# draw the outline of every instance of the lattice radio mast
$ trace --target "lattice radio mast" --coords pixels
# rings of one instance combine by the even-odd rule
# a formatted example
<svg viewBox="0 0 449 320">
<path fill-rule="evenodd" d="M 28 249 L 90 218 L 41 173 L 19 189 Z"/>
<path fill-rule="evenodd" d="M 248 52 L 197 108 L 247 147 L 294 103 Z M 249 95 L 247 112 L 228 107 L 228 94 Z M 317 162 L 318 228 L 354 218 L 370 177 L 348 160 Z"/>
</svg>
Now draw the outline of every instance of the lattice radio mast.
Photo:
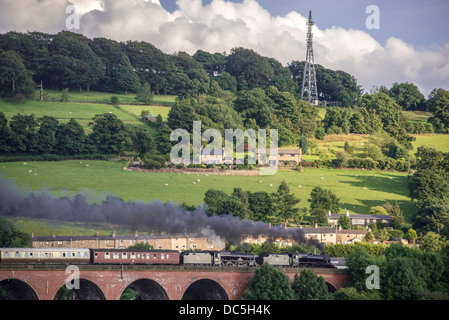
<svg viewBox="0 0 449 320">
<path fill-rule="evenodd" d="M 307 23 L 308 28 L 307 39 L 307 51 L 303 79 L 301 95 L 301 99 L 308 101 L 315 105 L 319 104 L 318 103 L 318 97 L 316 79 L 316 73 L 314 64 L 313 41 L 313 37 L 312 28 L 314 24 L 312 17 L 312 11 L 309 11 L 309 17 Z"/>
</svg>

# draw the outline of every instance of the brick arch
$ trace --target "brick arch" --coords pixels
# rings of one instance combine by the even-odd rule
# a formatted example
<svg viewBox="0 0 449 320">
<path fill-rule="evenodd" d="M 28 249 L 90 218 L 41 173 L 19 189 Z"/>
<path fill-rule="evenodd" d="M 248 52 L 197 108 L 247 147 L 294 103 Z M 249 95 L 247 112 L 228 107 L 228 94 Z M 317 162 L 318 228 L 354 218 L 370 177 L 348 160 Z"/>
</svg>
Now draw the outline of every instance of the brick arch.
<svg viewBox="0 0 449 320">
<path fill-rule="evenodd" d="M 88 265 L 80 267 L 80 278 L 90 281 L 97 286 L 107 300 L 118 300 L 127 286 L 139 279 L 148 279 L 154 281 L 163 288 L 169 300 L 181 300 L 185 292 L 193 282 L 202 279 L 207 279 L 217 282 L 224 290 L 230 300 L 238 300 L 251 282 L 256 268 L 245 268 L 239 269 L 210 267 L 206 268 L 187 268 L 180 266 L 124 266 L 108 265 L 98 266 Z M 8 279 L 15 279 L 23 281 L 33 289 L 39 300 L 53 300 L 57 292 L 67 281 L 66 266 L 0 265 L 0 281 Z M 345 282 L 351 280 L 350 275 L 347 271 L 331 269 L 316 269 L 317 276 L 322 276 L 328 284 L 333 286 L 337 290 L 345 286 Z M 297 270 L 282 269 L 282 272 L 288 276 L 292 281 Z"/>
<path fill-rule="evenodd" d="M 128 281 L 123 283 L 123 284 L 118 291 L 118 296 L 115 300 L 119 300 L 124 292 L 129 286 L 134 285 L 141 296 L 145 300 L 150 300 L 151 296 L 157 295 L 159 299 L 153 299 L 156 300 L 168 300 L 169 298 L 166 287 L 165 288 L 157 281 L 148 277 L 140 277 L 131 282 Z M 148 283 L 152 286 L 149 290 L 146 290 Z"/>
<path fill-rule="evenodd" d="M 218 281 L 210 279 L 205 278 L 199 279 L 195 281 L 185 290 L 181 300 L 229 300 L 229 296 L 226 291 L 223 287 Z"/>
<path fill-rule="evenodd" d="M 31 287 L 28 283 L 22 280 L 15 278 L 5 279 L 0 281 L 0 287 L 14 300 L 38 300 L 38 296 L 36 290 Z"/>
</svg>

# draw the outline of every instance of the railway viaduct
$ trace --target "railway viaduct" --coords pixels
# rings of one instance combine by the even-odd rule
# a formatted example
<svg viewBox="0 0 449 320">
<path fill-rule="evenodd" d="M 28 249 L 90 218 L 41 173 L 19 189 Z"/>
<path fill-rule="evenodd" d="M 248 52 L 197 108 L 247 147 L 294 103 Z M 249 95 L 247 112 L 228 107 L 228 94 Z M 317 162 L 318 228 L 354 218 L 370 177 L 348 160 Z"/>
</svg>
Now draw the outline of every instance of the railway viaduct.
<svg viewBox="0 0 449 320">
<path fill-rule="evenodd" d="M 255 268 L 205 267 L 130 265 L 78 265 L 79 289 L 74 291 L 78 300 L 119 300 L 124 290 L 131 285 L 139 292 L 142 299 L 155 300 L 239 300 L 254 276 Z M 64 265 L 0 265 L 0 287 L 9 295 L 10 299 L 21 300 L 53 300 L 59 290 L 73 279 L 76 274 L 71 271 Z M 324 278 L 330 291 L 334 291 L 344 287 L 346 281 L 350 281 L 350 275 L 346 270 L 330 269 L 313 269 L 316 273 Z M 299 273 L 301 269 L 284 268 L 280 270 L 293 281 L 295 273 Z"/>
</svg>

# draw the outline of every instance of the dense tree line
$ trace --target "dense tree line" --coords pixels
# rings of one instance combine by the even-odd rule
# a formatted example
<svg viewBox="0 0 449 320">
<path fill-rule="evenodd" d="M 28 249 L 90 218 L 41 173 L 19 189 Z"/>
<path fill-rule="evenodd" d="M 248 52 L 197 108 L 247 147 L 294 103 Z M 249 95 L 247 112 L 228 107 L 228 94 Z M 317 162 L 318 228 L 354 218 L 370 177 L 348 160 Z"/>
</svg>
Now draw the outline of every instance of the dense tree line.
<svg viewBox="0 0 449 320">
<path fill-rule="evenodd" d="M 55 155 L 68 156 L 92 154 L 119 154 L 126 150 L 132 150 L 138 153 L 144 153 L 154 150 L 154 141 L 148 131 L 141 129 L 132 131 L 115 115 L 110 113 L 95 115 L 90 124 L 92 132 L 86 135 L 83 127 L 74 119 L 70 119 L 67 123 L 61 123 L 53 117 L 45 116 L 36 119 L 34 115 L 15 114 L 9 122 L 2 111 L 0 114 L 0 154 L 5 155 Z"/>
<path fill-rule="evenodd" d="M 449 250 L 447 242 L 443 241 L 437 246 L 429 246 L 428 243 L 433 243 L 433 240 L 425 239 L 425 244 L 419 248 L 411 248 L 400 245 L 391 245 L 386 247 L 384 253 L 377 255 L 368 252 L 363 246 L 355 245 L 346 257 L 346 263 L 353 279 L 349 285 L 359 294 L 352 298 L 357 299 L 414 300 L 447 300 L 449 296 L 448 278 L 449 272 L 448 266 Z M 372 286 L 368 287 L 367 283 L 373 285 L 374 280 L 366 281 L 370 274 L 366 272 L 368 266 L 374 266 L 378 268 L 379 272 L 378 284 L 377 288 Z"/>
<path fill-rule="evenodd" d="M 172 94 L 180 96 L 195 96 L 206 93 L 214 95 L 220 90 L 227 90 L 234 93 L 244 90 L 274 86 L 280 91 L 298 95 L 302 79 L 301 63 L 295 61 L 286 68 L 277 60 L 265 57 L 252 50 L 240 47 L 232 48 L 230 54 L 222 53 L 210 53 L 199 49 L 193 56 L 183 52 L 177 52 L 173 54 L 166 54 L 150 43 L 139 41 L 118 42 L 110 39 L 100 38 L 90 39 L 80 34 L 67 31 L 62 31 L 56 34 L 49 34 L 38 32 L 19 33 L 11 32 L 0 34 L 0 53 L 5 54 L 0 57 L 0 66 L 12 66 L 7 70 L 0 70 L 2 92 L 11 95 L 19 93 L 28 95 L 31 82 L 39 83 L 43 81 L 46 87 L 57 89 L 67 88 L 116 92 L 136 92 L 141 85 L 148 83 L 156 94 Z M 361 94 L 355 78 L 341 71 L 334 71 L 318 66 L 318 78 L 321 97 L 325 99 L 343 101 L 345 106 L 351 106 Z M 12 77 L 11 70 L 16 70 Z"/>
<path fill-rule="evenodd" d="M 322 276 L 318 277 L 314 270 L 308 269 L 303 269 L 300 273 L 296 273 L 291 284 L 289 278 L 280 271 L 267 264 L 263 264 L 256 272 L 250 284 L 243 294 L 242 299 L 245 300 L 328 300 L 332 299 L 332 295 L 328 291 L 326 283 Z"/>
<path fill-rule="evenodd" d="M 449 300 L 449 263 L 449 247 L 446 242 L 438 247 L 426 246 L 419 248 L 411 248 L 396 244 L 387 246 L 370 245 L 359 243 L 351 246 L 342 245 L 350 250 L 346 255 L 346 264 L 351 275 L 351 281 L 345 287 L 330 294 L 325 280 L 311 269 L 305 269 L 295 275 L 292 284 L 282 272 L 267 264 L 257 270 L 251 283 L 243 295 L 242 299 L 247 300 L 386 300 Z M 268 247 L 265 242 L 262 246 Z"/>
<path fill-rule="evenodd" d="M 419 209 L 413 225 L 414 229 L 423 234 L 430 232 L 434 232 L 448 238 L 449 234 L 449 153 L 440 152 L 432 148 L 424 147 L 419 147 L 416 155 L 417 159 L 416 170 L 409 183 L 410 197 L 416 201 Z"/>
<path fill-rule="evenodd" d="M 301 200 L 292 193 L 288 184 L 283 180 L 275 191 L 270 193 L 265 191 L 254 192 L 246 191 L 236 187 L 230 195 L 220 190 L 210 189 L 205 193 L 204 202 L 207 206 L 206 212 L 209 216 L 220 215 L 232 215 L 243 219 L 247 219 L 269 223 L 276 223 L 288 224 L 289 221 L 299 223 L 308 211 L 297 207 L 297 205 Z M 312 191 L 308 200 L 310 203 L 310 222 L 322 225 L 327 225 L 327 215 L 330 209 L 333 212 L 339 212 L 340 208 L 340 201 L 332 191 L 319 187 L 315 187 Z"/>
</svg>

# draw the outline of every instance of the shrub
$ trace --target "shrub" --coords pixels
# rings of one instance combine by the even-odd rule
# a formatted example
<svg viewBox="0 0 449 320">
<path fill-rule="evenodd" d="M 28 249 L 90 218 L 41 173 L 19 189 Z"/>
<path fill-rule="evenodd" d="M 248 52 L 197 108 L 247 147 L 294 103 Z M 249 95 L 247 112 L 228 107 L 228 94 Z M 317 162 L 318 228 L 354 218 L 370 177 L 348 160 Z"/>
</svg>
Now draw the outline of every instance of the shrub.
<svg viewBox="0 0 449 320">
<path fill-rule="evenodd" d="M 119 97 L 115 96 L 112 96 L 110 99 L 111 104 L 115 105 L 119 103 Z"/>
<path fill-rule="evenodd" d="M 161 166 L 160 162 L 150 159 L 146 159 L 144 162 L 144 168 L 149 169 L 160 169 L 161 167 Z"/>
</svg>

